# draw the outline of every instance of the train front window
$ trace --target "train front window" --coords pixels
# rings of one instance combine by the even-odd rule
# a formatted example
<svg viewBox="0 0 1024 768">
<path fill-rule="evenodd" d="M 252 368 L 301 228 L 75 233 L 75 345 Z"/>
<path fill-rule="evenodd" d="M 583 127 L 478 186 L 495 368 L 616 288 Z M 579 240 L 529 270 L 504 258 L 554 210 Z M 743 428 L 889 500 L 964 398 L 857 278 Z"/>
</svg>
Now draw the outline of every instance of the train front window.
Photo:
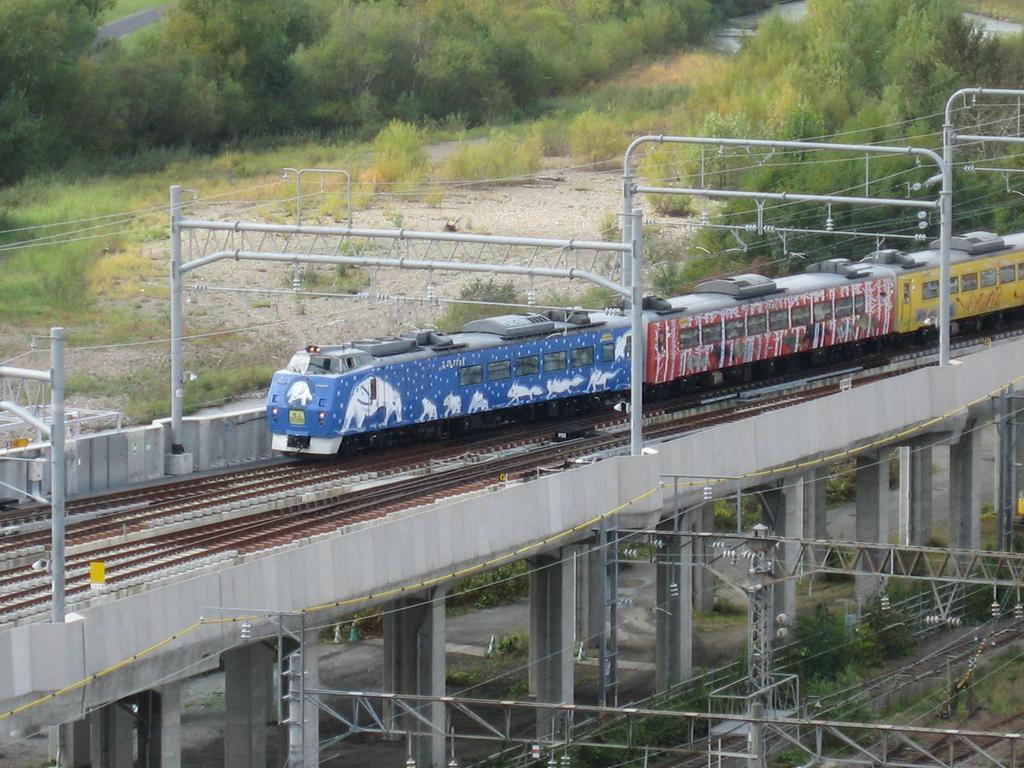
<svg viewBox="0 0 1024 768">
<path fill-rule="evenodd" d="M 321 355 L 312 355 L 306 352 L 299 352 L 294 355 L 288 363 L 287 370 L 293 372 L 302 374 L 331 372 L 332 359 Z"/>
</svg>

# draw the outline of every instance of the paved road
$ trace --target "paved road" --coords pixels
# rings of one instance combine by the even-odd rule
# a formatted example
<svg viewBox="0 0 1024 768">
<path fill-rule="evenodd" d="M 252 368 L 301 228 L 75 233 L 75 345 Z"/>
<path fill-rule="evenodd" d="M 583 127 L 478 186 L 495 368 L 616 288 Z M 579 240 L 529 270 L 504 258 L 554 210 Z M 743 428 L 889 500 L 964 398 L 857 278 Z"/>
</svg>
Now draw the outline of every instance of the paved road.
<svg viewBox="0 0 1024 768">
<path fill-rule="evenodd" d="M 98 40 L 122 38 L 136 31 L 159 21 L 163 14 L 164 6 L 157 6 L 105 24 L 98 29 Z"/>
</svg>

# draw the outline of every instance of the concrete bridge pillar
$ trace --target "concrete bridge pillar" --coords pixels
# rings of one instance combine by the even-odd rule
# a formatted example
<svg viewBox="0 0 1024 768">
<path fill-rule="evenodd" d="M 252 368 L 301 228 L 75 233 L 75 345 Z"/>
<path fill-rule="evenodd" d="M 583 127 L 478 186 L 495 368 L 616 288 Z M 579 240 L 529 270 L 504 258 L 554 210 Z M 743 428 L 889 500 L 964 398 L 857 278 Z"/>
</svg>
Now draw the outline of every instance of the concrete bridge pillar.
<svg viewBox="0 0 1024 768">
<path fill-rule="evenodd" d="M 888 542 L 890 537 L 890 529 L 888 495 L 889 464 L 887 451 L 872 451 L 856 456 L 856 504 L 855 537 L 858 543 Z M 880 577 L 872 575 L 856 575 L 855 580 L 855 596 L 860 599 L 866 599 L 878 590 L 881 584 Z M 876 552 L 868 554 L 876 563 L 880 562 L 881 554 Z"/>
<path fill-rule="evenodd" d="M 693 598 L 693 610 L 706 614 L 713 612 L 715 596 L 716 578 L 709 568 L 703 567 L 709 562 L 709 542 L 705 539 L 694 539 L 694 548 L 692 554 L 695 565 L 692 578 Z M 709 501 L 704 503 L 687 515 L 690 521 L 691 532 L 714 532 L 714 501 Z"/>
<path fill-rule="evenodd" d="M 118 701 L 104 706 L 90 713 L 89 717 L 90 733 L 90 763 L 92 768 L 134 768 L 133 740 L 134 716 L 125 703 Z"/>
<path fill-rule="evenodd" d="M 785 478 L 780 488 L 780 503 L 776 509 L 774 524 L 774 534 L 780 537 L 801 538 L 807 526 L 807 517 L 815 514 L 817 508 L 808 509 L 808 502 L 815 504 L 815 484 L 824 488 L 824 483 L 815 483 L 813 473 L 805 475 L 798 475 Z M 774 599 L 775 615 L 785 613 L 791 620 L 795 617 L 797 605 L 797 579 L 788 579 L 775 585 Z M 800 555 L 800 544 L 785 543 L 777 551 L 776 557 L 782 561 L 775 569 L 777 576 L 794 567 Z"/>
<path fill-rule="evenodd" d="M 670 535 L 663 538 L 656 565 L 656 592 L 655 613 L 656 635 L 655 658 L 655 688 L 657 692 L 665 691 L 689 678 L 692 672 L 693 634 L 693 609 L 692 592 L 694 540 L 687 537 Z M 682 530 L 685 518 L 677 515 L 658 524 L 659 529 L 669 531 Z"/>
<path fill-rule="evenodd" d="M 900 465 L 899 508 L 899 542 L 914 545 L 926 545 L 932 534 L 932 449 L 930 445 L 910 445 L 899 447 L 898 452 Z"/>
<path fill-rule="evenodd" d="M 826 501 L 827 471 L 823 469 L 815 469 L 803 475 L 803 538 L 812 539 L 829 539 Z M 792 535 L 796 535 L 795 530 Z"/>
<path fill-rule="evenodd" d="M 590 646 L 591 625 L 590 584 L 591 579 L 590 568 L 590 548 L 587 544 L 566 546 L 565 551 L 571 552 L 573 575 L 575 586 L 574 608 L 575 614 L 574 637 L 574 646 L 583 642 L 585 649 Z"/>
<path fill-rule="evenodd" d="M 529 651 L 531 675 L 534 679 L 537 701 L 547 703 L 572 703 L 574 699 L 573 623 L 575 614 L 575 594 L 573 576 L 573 549 L 564 547 L 554 557 L 545 555 L 530 559 L 529 587 L 530 591 L 530 640 Z M 548 712 L 538 711 L 537 720 L 538 738 L 550 735 L 553 720 Z"/>
<path fill-rule="evenodd" d="M 394 601 L 384 615 L 384 690 L 405 694 L 436 696 L 445 696 L 446 659 L 445 654 L 445 597 L 448 587 L 439 587 L 428 590 L 416 597 Z M 409 715 L 391 715 L 398 721 L 394 724 L 400 729 L 420 733 L 413 740 L 413 754 L 418 768 L 442 768 L 445 764 L 445 707 L 439 703 L 424 704 L 420 714 L 430 722 L 430 729 L 420 720 Z"/>
<path fill-rule="evenodd" d="M 595 650 L 599 648 L 604 636 L 607 613 L 602 586 L 606 581 L 606 559 L 599 542 L 595 539 L 588 550 L 586 567 L 587 573 L 586 584 L 587 588 L 585 602 L 586 630 L 583 635 L 588 649 Z M 531 691 L 536 691 L 533 682 L 531 675 Z M 581 603 L 585 599 L 581 596 Z"/>
<path fill-rule="evenodd" d="M 225 765 L 240 768 L 264 768 L 268 765 L 267 754 L 267 721 L 274 694 L 273 676 L 276 651 L 261 643 L 253 643 L 228 651 L 222 655 L 225 673 Z"/>
<path fill-rule="evenodd" d="M 57 760 L 57 745 L 54 739 L 55 731 L 59 731 L 60 744 L 59 749 L 59 768 L 88 768 L 91 760 L 90 749 L 90 722 L 89 717 L 58 726 L 51 732 L 51 760 Z"/>
<path fill-rule="evenodd" d="M 136 697 L 139 712 L 138 731 L 139 759 L 141 764 L 150 768 L 181 768 L 181 683 L 170 683 L 157 689 L 144 692 Z"/>
<path fill-rule="evenodd" d="M 980 432 L 974 419 L 968 419 L 958 440 L 949 446 L 949 544 L 950 548 L 975 549 L 980 548 L 981 486 L 981 460 Z"/>
</svg>

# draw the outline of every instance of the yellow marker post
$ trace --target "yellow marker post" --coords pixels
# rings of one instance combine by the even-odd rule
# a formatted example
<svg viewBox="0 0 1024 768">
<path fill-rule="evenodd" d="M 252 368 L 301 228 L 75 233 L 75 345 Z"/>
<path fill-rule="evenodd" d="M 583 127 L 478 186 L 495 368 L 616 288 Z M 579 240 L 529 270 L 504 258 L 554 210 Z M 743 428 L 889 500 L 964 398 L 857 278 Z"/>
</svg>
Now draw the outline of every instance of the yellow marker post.
<svg viewBox="0 0 1024 768">
<path fill-rule="evenodd" d="M 89 563 L 90 583 L 90 587 L 94 590 L 99 590 L 104 588 L 106 579 L 105 570 L 105 563 L 102 561 L 93 561 Z"/>
<path fill-rule="evenodd" d="M 1023 518 L 1024 518 L 1024 496 L 1019 496 L 1017 502 L 1017 516 Z"/>
</svg>

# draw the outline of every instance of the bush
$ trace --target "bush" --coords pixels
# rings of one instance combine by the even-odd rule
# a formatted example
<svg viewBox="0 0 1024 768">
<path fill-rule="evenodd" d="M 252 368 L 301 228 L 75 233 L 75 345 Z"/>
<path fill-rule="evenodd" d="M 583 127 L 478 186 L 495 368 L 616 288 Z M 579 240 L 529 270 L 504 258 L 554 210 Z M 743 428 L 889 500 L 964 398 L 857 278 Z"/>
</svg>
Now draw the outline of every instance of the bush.
<svg viewBox="0 0 1024 768">
<path fill-rule="evenodd" d="M 497 642 L 497 651 L 500 656 L 505 657 L 524 657 L 528 654 L 529 646 L 529 639 L 527 634 L 520 630 L 503 635 Z"/>
<path fill-rule="evenodd" d="M 621 122 L 603 114 L 588 110 L 574 117 L 569 127 L 569 146 L 574 161 L 582 163 L 598 163 L 614 161 L 622 155 L 628 144 L 624 130 L 625 126 Z"/>
<path fill-rule="evenodd" d="M 388 191 L 406 190 L 412 187 L 425 176 L 427 168 L 427 157 L 425 149 L 423 132 L 414 126 L 394 119 L 389 125 L 380 132 L 373 141 L 374 158 L 371 166 L 362 176 L 362 180 L 373 188 L 388 187 Z"/>
<path fill-rule="evenodd" d="M 686 151 L 673 147 L 661 145 L 647 153 L 640 162 L 638 172 L 650 186 L 672 187 L 694 187 L 699 185 L 689 175 Z M 663 215 L 684 216 L 692 214 L 693 210 L 692 197 L 681 195 L 649 195 L 647 197 L 655 211 Z"/>
<path fill-rule="evenodd" d="M 471 281 L 458 294 L 459 299 L 476 302 L 499 302 L 509 304 L 526 304 L 525 298 L 517 292 L 511 280 L 501 281 L 491 278 L 479 278 Z M 457 332 L 467 323 L 473 320 L 518 311 L 508 307 L 476 303 L 468 304 L 451 304 L 437 322 L 439 329 L 449 332 Z"/>
<path fill-rule="evenodd" d="M 450 592 L 447 604 L 449 608 L 462 608 L 471 607 L 481 609 L 514 603 L 528 594 L 528 561 L 518 561 L 469 578 L 457 583 Z"/>
<path fill-rule="evenodd" d="M 471 143 L 462 138 L 454 154 L 445 162 L 444 177 L 450 180 L 501 180 L 531 175 L 541 167 L 542 157 L 542 146 L 540 138 L 535 134 L 520 139 L 508 133 L 497 132 L 485 141 Z"/>
</svg>

